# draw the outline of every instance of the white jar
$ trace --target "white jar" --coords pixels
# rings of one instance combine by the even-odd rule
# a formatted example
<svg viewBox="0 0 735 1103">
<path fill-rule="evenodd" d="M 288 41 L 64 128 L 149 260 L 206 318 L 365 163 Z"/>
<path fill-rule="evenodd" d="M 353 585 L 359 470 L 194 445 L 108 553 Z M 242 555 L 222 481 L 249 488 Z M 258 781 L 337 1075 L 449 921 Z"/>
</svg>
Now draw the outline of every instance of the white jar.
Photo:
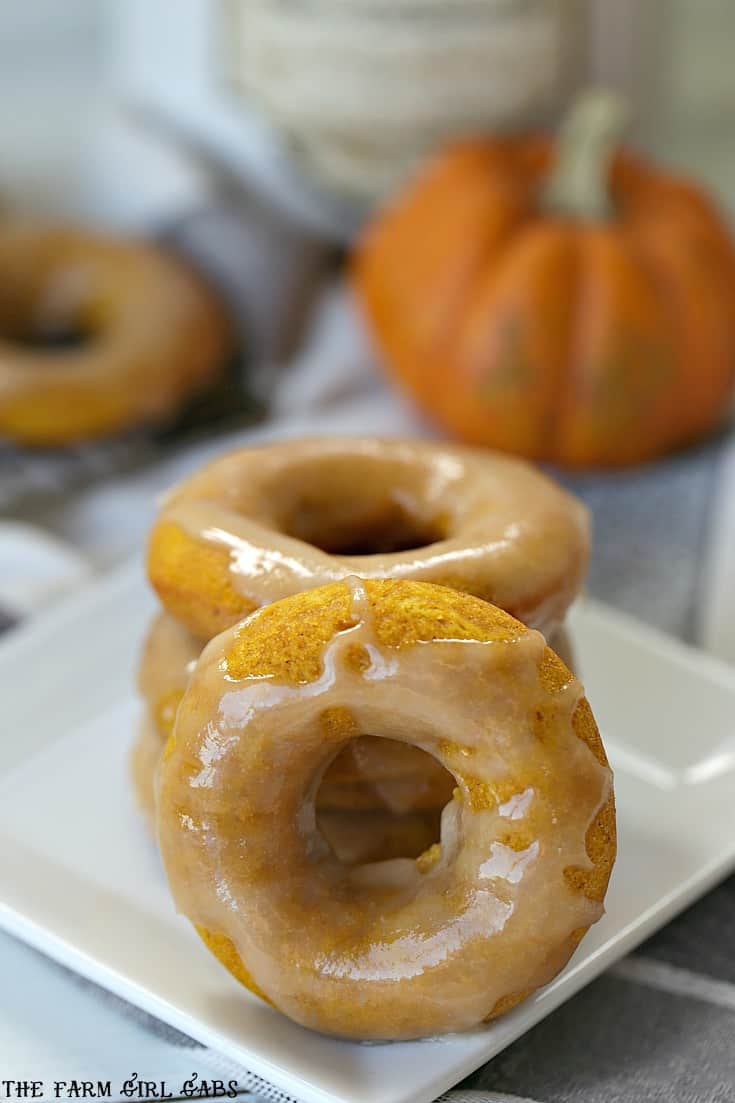
<svg viewBox="0 0 735 1103">
<path fill-rule="evenodd" d="M 550 115 L 582 76 L 585 32 L 584 0 L 221 0 L 224 17 L 224 60 L 232 87 L 247 105 L 255 105 L 285 139 L 308 175 L 332 192 L 372 202 L 396 187 L 427 154 L 445 141 L 463 133 L 522 125 Z"/>
</svg>

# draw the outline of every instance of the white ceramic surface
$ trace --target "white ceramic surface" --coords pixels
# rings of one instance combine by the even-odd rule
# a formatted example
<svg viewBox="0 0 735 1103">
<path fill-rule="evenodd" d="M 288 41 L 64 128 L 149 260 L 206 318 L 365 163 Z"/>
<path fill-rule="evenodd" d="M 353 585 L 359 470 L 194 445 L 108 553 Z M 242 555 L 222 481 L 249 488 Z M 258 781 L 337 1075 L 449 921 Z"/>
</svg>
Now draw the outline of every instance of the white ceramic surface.
<svg viewBox="0 0 735 1103">
<path fill-rule="evenodd" d="M 246 993 L 213 960 L 171 906 L 157 857 L 136 814 L 127 781 L 126 758 L 138 712 L 131 684 L 139 641 L 153 602 L 135 565 L 107 578 L 0 643 L 0 692 L 4 721 L 0 744 L 0 924 L 55 958 L 234 1059 L 308 1103 L 426 1103 L 511 1042 L 735 867 L 735 671 L 591 603 L 574 612 L 572 629 L 582 673 L 616 771 L 621 847 L 604 918 L 589 935 L 561 977 L 496 1024 L 467 1035 L 414 1043 L 362 1046 L 326 1038 L 299 1028 Z"/>
</svg>

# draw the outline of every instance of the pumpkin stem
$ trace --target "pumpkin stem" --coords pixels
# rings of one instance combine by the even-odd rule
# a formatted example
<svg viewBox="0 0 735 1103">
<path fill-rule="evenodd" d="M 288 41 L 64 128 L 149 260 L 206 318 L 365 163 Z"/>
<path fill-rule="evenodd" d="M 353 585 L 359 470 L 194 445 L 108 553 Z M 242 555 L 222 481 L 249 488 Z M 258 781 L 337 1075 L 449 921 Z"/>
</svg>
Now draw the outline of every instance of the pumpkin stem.
<svg viewBox="0 0 735 1103">
<path fill-rule="evenodd" d="M 543 208 L 557 214 L 586 219 L 605 219 L 613 216 L 614 210 L 608 185 L 609 166 L 628 121 L 628 111 L 624 100 L 614 92 L 603 89 L 590 89 L 577 100 L 561 126 L 557 140 L 556 161 L 542 193 L 541 202 Z"/>
</svg>

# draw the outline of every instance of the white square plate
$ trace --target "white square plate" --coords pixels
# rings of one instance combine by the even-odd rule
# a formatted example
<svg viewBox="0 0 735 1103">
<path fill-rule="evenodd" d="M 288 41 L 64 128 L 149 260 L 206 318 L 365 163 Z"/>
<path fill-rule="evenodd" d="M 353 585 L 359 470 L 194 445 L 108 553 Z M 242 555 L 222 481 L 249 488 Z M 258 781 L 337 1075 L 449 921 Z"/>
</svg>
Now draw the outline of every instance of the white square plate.
<svg viewBox="0 0 735 1103">
<path fill-rule="evenodd" d="M 587 936 L 569 966 L 553 983 L 497 1023 L 467 1035 L 413 1043 L 365 1046 L 329 1039 L 300 1028 L 243 991 L 208 954 L 170 904 L 158 859 L 134 808 L 128 784 L 126 758 L 139 710 L 131 687 L 140 639 L 153 604 L 137 567 L 128 567 L 67 602 L 41 621 L 13 633 L 0 646 L 0 693 L 4 728 L 0 748 L 0 924 L 33 945 L 309 1103 L 426 1103 L 505 1047 L 735 867 L 735 671 L 592 603 L 576 610 L 571 622 L 582 675 L 615 769 L 621 847 L 604 918 Z"/>
</svg>

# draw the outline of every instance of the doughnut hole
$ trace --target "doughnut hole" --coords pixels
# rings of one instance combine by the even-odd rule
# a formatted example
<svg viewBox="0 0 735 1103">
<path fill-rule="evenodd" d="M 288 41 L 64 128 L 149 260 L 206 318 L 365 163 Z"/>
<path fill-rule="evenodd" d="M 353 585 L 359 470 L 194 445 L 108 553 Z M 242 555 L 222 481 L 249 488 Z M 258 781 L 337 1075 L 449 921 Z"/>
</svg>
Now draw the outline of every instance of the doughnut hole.
<svg viewBox="0 0 735 1103">
<path fill-rule="evenodd" d="M 86 331 L 72 322 L 55 322 L 53 326 L 33 328 L 28 329 L 10 336 L 14 343 L 31 350 L 36 350 L 51 354 L 56 351 L 60 352 L 79 349 L 86 345 L 93 339 L 93 335 L 90 331 Z"/>
<path fill-rule="evenodd" d="M 448 538 L 451 521 L 449 516 L 423 513 L 418 504 L 431 499 L 426 484 L 428 473 L 419 465 L 387 464 L 376 456 L 360 456 L 341 468 L 332 461 L 311 460 L 299 468 L 298 475 L 286 488 L 279 486 L 275 499 L 279 501 L 278 513 L 274 520 L 281 532 L 319 548 L 329 554 L 348 556 L 382 555 L 424 548 Z"/>
<path fill-rule="evenodd" d="M 441 541 L 447 537 L 446 526 L 437 519 L 424 520 L 413 515 L 400 504 L 387 500 L 372 511 L 355 510 L 353 521 L 346 523 L 342 509 L 336 502 L 316 501 L 305 499 L 287 519 L 282 526 L 285 533 L 319 548 L 329 554 L 348 556 L 380 555 L 420 549 Z"/>
<path fill-rule="evenodd" d="M 444 806 L 450 801 L 457 781 L 434 757 L 417 747 L 387 738 L 362 735 L 353 739 L 340 753 L 322 780 L 316 795 L 317 827 L 341 864 L 351 866 L 399 858 L 417 859 L 428 852 L 434 852 L 441 837 L 441 817 Z"/>
<path fill-rule="evenodd" d="M 95 340 L 102 321 L 88 289 L 91 275 L 80 266 L 63 272 L 55 269 L 52 258 L 47 258 L 46 266 L 41 264 L 28 271 L 23 268 L 13 274 L 13 279 L 7 281 L 0 294 L 0 337 L 20 347 L 52 354 L 82 348 Z"/>
</svg>

